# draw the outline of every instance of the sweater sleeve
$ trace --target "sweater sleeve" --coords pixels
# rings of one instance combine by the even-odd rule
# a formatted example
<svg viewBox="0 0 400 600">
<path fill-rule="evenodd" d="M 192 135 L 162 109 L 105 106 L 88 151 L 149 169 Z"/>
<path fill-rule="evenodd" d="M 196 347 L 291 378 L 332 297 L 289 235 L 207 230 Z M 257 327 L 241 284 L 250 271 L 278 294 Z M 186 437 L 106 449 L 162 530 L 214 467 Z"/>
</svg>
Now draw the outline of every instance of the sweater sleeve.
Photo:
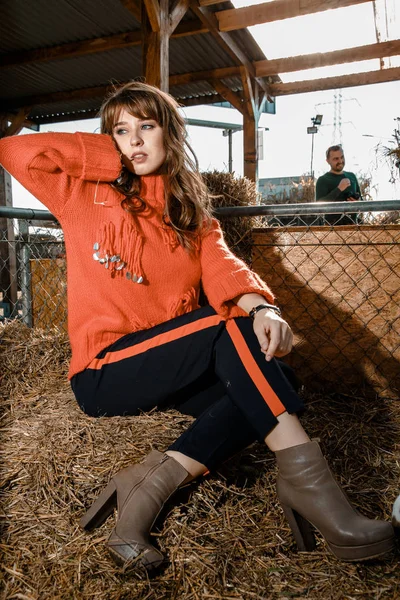
<svg viewBox="0 0 400 600">
<path fill-rule="evenodd" d="M 202 240 L 200 253 L 202 272 L 202 282 L 205 293 L 211 306 L 220 314 L 224 316 L 237 316 L 246 315 L 244 311 L 231 302 L 236 297 L 248 293 L 257 293 L 265 297 L 268 303 L 274 302 L 274 296 L 270 289 L 260 277 L 248 268 L 246 264 L 232 253 L 225 243 L 222 231 L 217 220 L 213 218 L 210 227 L 205 230 Z"/>
<path fill-rule="evenodd" d="M 337 199 L 341 193 L 340 189 L 336 186 L 331 190 L 329 190 L 329 186 L 325 180 L 324 175 L 318 178 L 316 186 L 316 201 L 323 200 L 331 200 L 333 201 Z"/>
<path fill-rule="evenodd" d="M 77 180 L 96 181 L 114 181 L 118 176 L 121 169 L 121 162 L 112 140 L 108 135 L 84 133 L 77 133 L 53 133 L 33 134 L 7 137 L 0 140 L 0 162 L 6 170 L 20 182 L 23 186 L 48 207 L 53 214 L 59 217 L 72 192 Z"/>
</svg>

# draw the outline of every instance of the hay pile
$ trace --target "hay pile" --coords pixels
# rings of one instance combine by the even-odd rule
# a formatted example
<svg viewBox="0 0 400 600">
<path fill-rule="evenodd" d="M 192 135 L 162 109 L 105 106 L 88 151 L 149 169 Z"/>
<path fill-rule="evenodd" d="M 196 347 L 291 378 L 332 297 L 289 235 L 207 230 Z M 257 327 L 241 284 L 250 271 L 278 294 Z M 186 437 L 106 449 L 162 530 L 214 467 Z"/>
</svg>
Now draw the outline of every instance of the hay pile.
<svg viewBox="0 0 400 600">
<path fill-rule="evenodd" d="M 33 401 L 44 393 L 58 392 L 62 386 L 66 386 L 66 375 L 70 358 L 70 348 L 67 334 L 56 332 L 45 332 L 40 329 L 30 329 L 17 320 L 13 320 L 6 324 L 0 323 L 0 360 L 1 364 L 0 379 L 0 395 L 4 401 L 13 400 L 12 404 L 19 398 L 23 398 L 25 402 L 32 400 Z"/>
<path fill-rule="evenodd" d="M 150 581 L 144 573 L 125 573 L 115 567 L 108 556 L 104 543 L 114 522 L 113 516 L 99 529 L 88 535 L 77 527 L 79 517 L 115 471 L 142 458 L 153 448 L 164 449 L 189 423 L 191 419 L 174 412 L 154 413 L 138 417 L 91 419 L 80 412 L 65 381 L 68 345 L 64 337 L 27 330 L 17 322 L 2 327 L 0 347 L 2 370 L 2 521 L 3 600 L 215 600 L 364 599 L 393 600 L 400 597 L 399 552 L 379 561 L 356 564 L 341 563 L 329 554 L 321 539 L 316 552 L 299 555 L 274 493 L 276 470 L 273 454 L 258 445 L 254 445 L 222 467 L 218 472 L 180 491 L 156 531 L 157 541 L 171 560 L 165 569 Z M 324 451 L 351 499 L 369 517 L 389 517 L 393 501 L 399 491 L 400 403 L 395 401 L 371 401 L 359 398 L 309 396 L 307 402 L 309 409 L 304 419 L 309 434 L 322 438 Z"/>
<path fill-rule="evenodd" d="M 256 184 L 248 178 L 242 177 L 237 178 L 233 173 L 213 171 L 202 173 L 202 176 L 213 198 L 212 204 L 214 208 L 236 206 L 246 206 L 259 205 L 261 202 L 261 196 L 257 189 Z M 225 239 L 229 247 L 233 252 L 247 263 L 251 264 L 252 242 L 251 232 L 253 228 L 261 225 L 261 221 L 260 217 L 240 217 L 225 217 L 220 220 L 221 226 L 224 232 Z"/>
</svg>

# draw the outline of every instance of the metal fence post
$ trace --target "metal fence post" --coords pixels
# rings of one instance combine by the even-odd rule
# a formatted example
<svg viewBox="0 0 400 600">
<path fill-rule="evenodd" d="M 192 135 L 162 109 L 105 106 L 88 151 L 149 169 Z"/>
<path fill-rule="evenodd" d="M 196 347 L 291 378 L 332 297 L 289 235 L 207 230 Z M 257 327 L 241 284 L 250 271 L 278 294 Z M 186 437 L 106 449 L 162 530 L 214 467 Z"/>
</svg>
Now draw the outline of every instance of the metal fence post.
<svg viewBox="0 0 400 600">
<path fill-rule="evenodd" d="M 25 220 L 19 219 L 18 224 L 20 240 L 20 246 L 21 292 L 22 320 L 28 327 L 33 327 L 32 301 L 31 280 L 31 267 L 30 262 L 31 254 L 29 238 L 29 222 Z"/>
</svg>

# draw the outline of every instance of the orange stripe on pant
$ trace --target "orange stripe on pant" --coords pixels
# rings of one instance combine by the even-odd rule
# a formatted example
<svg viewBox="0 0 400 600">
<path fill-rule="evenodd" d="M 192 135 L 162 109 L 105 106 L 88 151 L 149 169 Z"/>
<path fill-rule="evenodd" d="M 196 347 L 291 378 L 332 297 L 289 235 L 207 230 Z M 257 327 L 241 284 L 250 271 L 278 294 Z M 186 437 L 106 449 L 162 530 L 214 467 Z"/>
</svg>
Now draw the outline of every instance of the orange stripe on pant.
<svg viewBox="0 0 400 600">
<path fill-rule="evenodd" d="M 225 319 L 219 315 L 213 315 L 166 332 L 133 346 L 112 352 L 107 353 L 103 358 L 93 359 L 87 368 L 97 370 L 101 369 L 105 365 L 115 363 L 130 357 L 136 356 L 158 346 L 174 341 L 183 337 L 217 325 Z"/>
<path fill-rule="evenodd" d="M 226 323 L 226 328 L 229 335 L 247 372 L 260 393 L 274 415 L 274 416 L 278 416 L 287 410 L 269 384 L 251 353 L 237 325 L 234 320 L 228 320 Z"/>
</svg>

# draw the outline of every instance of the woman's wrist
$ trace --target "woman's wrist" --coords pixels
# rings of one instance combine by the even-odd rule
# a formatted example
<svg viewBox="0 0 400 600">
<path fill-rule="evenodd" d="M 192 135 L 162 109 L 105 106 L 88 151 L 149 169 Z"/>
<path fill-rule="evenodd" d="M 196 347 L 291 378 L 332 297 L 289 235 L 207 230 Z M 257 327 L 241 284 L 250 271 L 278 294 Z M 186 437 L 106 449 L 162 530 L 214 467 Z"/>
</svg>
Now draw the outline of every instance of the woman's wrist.
<svg viewBox="0 0 400 600">
<path fill-rule="evenodd" d="M 249 311 L 249 315 L 254 321 L 254 319 L 258 312 L 265 310 L 271 311 L 278 315 L 279 316 L 281 316 L 281 310 L 277 306 L 270 304 L 266 303 L 262 303 L 260 304 L 255 306 Z"/>
</svg>

